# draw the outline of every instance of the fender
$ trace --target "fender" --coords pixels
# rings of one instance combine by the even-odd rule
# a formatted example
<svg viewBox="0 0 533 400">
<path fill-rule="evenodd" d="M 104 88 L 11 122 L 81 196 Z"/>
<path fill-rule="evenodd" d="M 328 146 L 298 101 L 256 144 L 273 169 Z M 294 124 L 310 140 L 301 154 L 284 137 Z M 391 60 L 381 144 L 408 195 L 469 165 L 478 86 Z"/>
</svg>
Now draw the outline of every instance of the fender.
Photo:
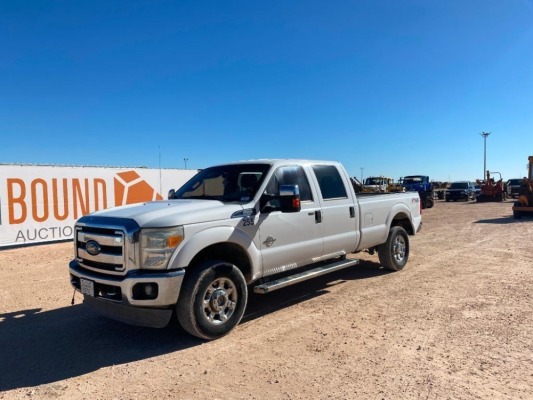
<svg viewBox="0 0 533 400">
<path fill-rule="evenodd" d="M 194 233 L 192 237 L 186 239 L 185 243 L 177 248 L 171 258 L 169 264 L 169 269 L 177 269 L 186 268 L 197 254 L 204 249 L 214 244 L 221 243 L 232 243 L 241 247 L 249 255 L 251 266 L 251 274 L 255 277 L 260 271 L 260 267 L 262 262 L 261 253 L 254 243 L 252 238 L 243 231 L 229 226 L 223 226 L 219 227 L 213 227 Z"/>
<path fill-rule="evenodd" d="M 412 213 L 411 209 L 404 204 L 400 203 L 394 206 L 391 210 L 387 218 L 386 224 L 388 228 L 386 233 L 384 237 L 384 241 L 386 241 L 387 237 L 393 221 L 396 216 L 401 213 L 406 215 L 411 225 L 412 230 L 416 235 L 417 227 L 413 221 Z M 416 200 L 417 204 L 421 201 L 417 198 Z"/>
<path fill-rule="evenodd" d="M 396 216 L 400 214 L 404 214 L 408 217 L 414 232 L 415 230 L 412 222 L 409 208 L 405 204 L 401 203 L 395 205 L 390 211 L 383 223 L 363 228 L 362 229 L 361 237 L 362 239 L 358 247 L 359 250 L 370 247 L 374 243 L 385 243 L 387 239 L 393 221 Z"/>
</svg>

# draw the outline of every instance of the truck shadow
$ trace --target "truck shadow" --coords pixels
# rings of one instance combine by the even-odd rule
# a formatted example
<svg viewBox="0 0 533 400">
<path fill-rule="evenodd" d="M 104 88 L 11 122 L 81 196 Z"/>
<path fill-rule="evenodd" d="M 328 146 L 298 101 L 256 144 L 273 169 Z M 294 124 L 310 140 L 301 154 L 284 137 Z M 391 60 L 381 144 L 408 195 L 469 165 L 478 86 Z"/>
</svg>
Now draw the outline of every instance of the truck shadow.
<svg viewBox="0 0 533 400">
<path fill-rule="evenodd" d="M 41 309 L 29 309 L 14 313 L 0 314 L 0 392 L 14 389 L 41 385 L 85 374 L 101 368 L 148 358 L 192 347 L 202 342 L 187 335 L 176 333 L 177 327 L 158 329 L 143 328 L 125 325 L 99 316 L 80 304 L 67 307 L 41 312 Z"/>
<path fill-rule="evenodd" d="M 0 314 L 0 392 L 51 383 L 89 373 L 104 367 L 132 362 L 187 349 L 203 343 L 200 339 L 193 338 L 184 332 L 174 322 L 164 329 L 156 329 L 137 327 L 124 324 L 99 316 L 80 304 L 47 311 L 38 308 L 23 310 L 17 312 Z M 328 293 L 328 287 L 351 280 L 366 279 L 390 273 L 378 267 L 377 263 L 363 261 L 360 265 L 326 275 L 265 295 L 250 294 L 248 305 L 242 323 L 248 322 L 273 312 Z"/>
</svg>

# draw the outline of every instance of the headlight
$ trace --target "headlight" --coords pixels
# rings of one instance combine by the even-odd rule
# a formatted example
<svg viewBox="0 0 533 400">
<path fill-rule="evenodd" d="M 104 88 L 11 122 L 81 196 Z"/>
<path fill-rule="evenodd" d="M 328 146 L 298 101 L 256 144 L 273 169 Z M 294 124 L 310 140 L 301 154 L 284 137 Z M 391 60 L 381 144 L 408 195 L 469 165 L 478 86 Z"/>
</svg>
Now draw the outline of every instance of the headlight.
<svg viewBox="0 0 533 400">
<path fill-rule="evenodd" d="M 179 226 L 165 229 L 142 229 L 140 234 L 141 254 L 141 268 L 150 269 L 164 269 L 167 267 L 169 259 L 175 248 L 184 240 L 184 235 L 183 226 Z"/>
</svg>

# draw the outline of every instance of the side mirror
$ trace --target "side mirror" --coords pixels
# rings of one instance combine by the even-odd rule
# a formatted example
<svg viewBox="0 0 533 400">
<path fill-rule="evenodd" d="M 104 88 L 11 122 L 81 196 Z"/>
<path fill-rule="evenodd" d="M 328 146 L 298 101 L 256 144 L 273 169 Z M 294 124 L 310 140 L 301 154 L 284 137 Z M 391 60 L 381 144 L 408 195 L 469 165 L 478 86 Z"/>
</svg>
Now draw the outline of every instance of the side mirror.
<svg viewBox="0 0 533 400">
<path fill-rule="evenodd" d="M 168 199 L 172 199 L 174 197 L 175 193 L 175 189 L 170 189 L 168 193 Z"/>
<path fill-rule="evenodd" d="M 282 185 L 280 188 L 279 199 L 280 197 L 281 212 L 299 212 L 301 208 L 300 199 L 300 195 L 298 185 Z"/>
<path fill-rule="evenodd" d="M 262 212 L 269 213 L 273 211 L 280 211 L 285 213 L 292 212 L 299 212 L 301 208 L 300 203 L 300 197 L 298 185 L 281 185 L 278 194 L 275 195 L 271 194 L 262 194 L 260 201 L 260 209 Z"/>
</svg>

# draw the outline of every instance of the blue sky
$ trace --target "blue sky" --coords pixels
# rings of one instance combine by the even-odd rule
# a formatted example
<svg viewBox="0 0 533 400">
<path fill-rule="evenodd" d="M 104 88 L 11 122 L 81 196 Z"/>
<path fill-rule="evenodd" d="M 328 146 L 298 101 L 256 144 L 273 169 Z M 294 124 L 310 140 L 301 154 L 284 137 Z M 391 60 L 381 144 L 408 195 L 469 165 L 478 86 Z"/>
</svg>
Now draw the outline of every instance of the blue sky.
<svg viewBox="0 0 533 400">
<path fill-rule="evenodd" d="M 436 180 L 480 179 L 483 171 L 483 131 L 492 132 L 487 141 L 487 168 L 509 178 L 525 176 L 527 157 L 533 154 L 533 0 L 451 0 L 269 1 L 21 1 L 0 1 L 0 163 L 22 163 L 159 167 L 183 169 L 185 157 L 189 169 L 235 160 L 263 158 L 302 158 L 339 160 L 356 177 L 382 174 L 395 178 L 412 174 L 425 174 Z"/>
</svg>

